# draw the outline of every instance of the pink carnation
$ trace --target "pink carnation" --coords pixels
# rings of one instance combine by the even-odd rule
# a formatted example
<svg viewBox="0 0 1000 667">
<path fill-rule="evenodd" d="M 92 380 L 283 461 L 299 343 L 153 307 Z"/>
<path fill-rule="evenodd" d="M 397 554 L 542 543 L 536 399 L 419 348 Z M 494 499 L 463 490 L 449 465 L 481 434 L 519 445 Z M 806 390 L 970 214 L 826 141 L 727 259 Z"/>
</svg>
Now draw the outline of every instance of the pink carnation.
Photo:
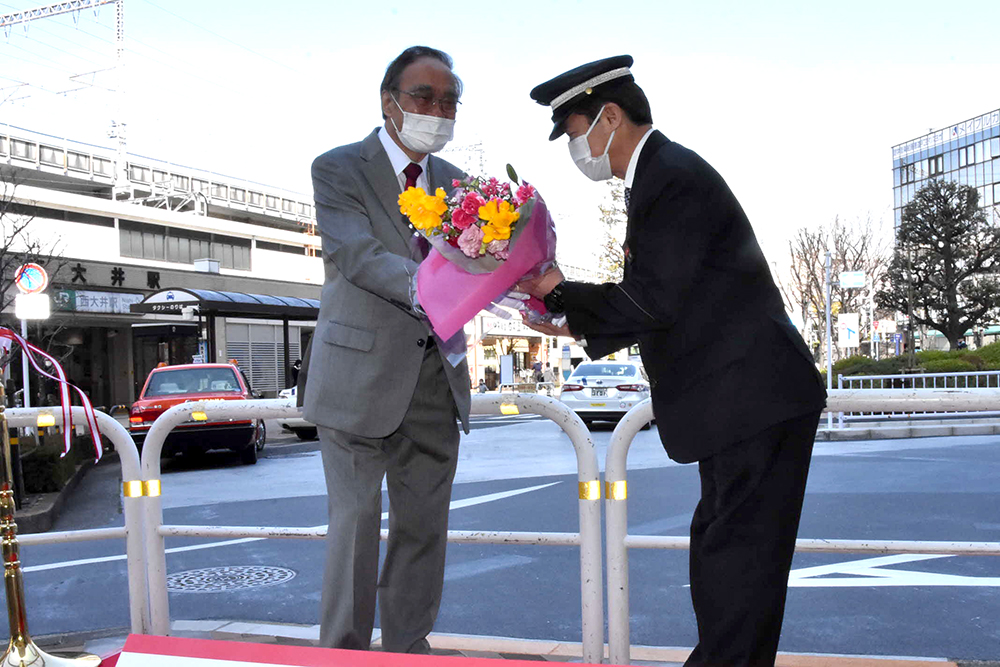
<svg viewBox="0 0 1000 667">
<path fill-rule="evenodd" d="M 477 193 L 473 192 L 469 192 L 462 202 L 461 208 L 465 213 L 478 217 L 479 208 L 486 205 L 485 199 Z"/>
<path fill-rule="evenodd" d="M 461 187 L 462 183 L 459 179 L 453 179 L 452 184 L 453 187 L 456 188 Z"/>
<path fill-rule="evenodd" d="M 478 218 L 478 215 L 469 214 L 461 207 L 455 209 L 452 213 L 452 222 L 455 228 L 462 230 L 464 230 L 474 225 Z"/>
<path fill-rule="evenodd" d="M 476 258 L 480 256 L 480 250 L 482 246 L 483 232 L 478 226 L 472 225 L 465 229 L 458 238 L 458 245 L 464 254 L 472 258 Z"/>
<path fill-rule="evenodd" d="M 518 188 L 515 197 L 516 202 L 521 205 L 530 199 L 536 192 L 535 188 L 526 182 Z"/>
<path fill-rule="evenodd" d="M 508 259 L 509 255 L 508 249 L 509 245 L 509 240 L 505 239 L 501 240 L 494 240 L 487 244 L 486 251 L 500 261 Z"/>
</svg>

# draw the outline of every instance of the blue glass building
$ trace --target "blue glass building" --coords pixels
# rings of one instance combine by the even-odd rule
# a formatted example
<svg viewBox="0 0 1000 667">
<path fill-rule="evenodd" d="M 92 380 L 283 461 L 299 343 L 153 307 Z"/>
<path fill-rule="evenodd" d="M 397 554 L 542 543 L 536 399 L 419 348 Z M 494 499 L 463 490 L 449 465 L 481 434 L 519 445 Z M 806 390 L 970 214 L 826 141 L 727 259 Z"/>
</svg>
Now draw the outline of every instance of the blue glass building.
<svg viewBox="0 0 1000 667">
<path fill-rule="evenodd" d="M 942 178 L 978 188 L 981 206 L 1000 204 L 1000 110 L 995 110 L 893 147 L 893 162 L 894 226 L 900 225 L 902 209 L 929 179 Z"/>
</svg>

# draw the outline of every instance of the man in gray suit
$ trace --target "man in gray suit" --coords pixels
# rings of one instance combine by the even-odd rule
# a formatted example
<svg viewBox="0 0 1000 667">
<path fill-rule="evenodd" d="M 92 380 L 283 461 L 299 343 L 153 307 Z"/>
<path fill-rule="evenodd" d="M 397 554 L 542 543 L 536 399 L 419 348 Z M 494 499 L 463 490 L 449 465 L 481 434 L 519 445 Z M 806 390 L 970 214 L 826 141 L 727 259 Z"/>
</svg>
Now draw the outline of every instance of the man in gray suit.
<svg viewBox="0 0 1000 667">
<path fill-rule="evenodd" d="M 328 552 L 322 595 L 320 644 L 326 647 L 367 649 L 371 643 L 376 595 L 378 589 L 383 646 L 386 651 L 424 653 L 439 607 L 443 583 L 448 512 L 459 447 L 458 417 L 467 433 L 471 383 L 466 361 L 450 364 L 411 298 L 411 282 L 427 248 L 399 211 L 398 196 L 408 186 L 451 189 L 452 180 L 464 176 L 458 168 L 432 155 L 450 139 L 462 86 L 447 54 L 427 47 L 410 47 L 389 65 L 380 89 L 383 124 L 360 142 L 331 150 L 315 159 L 312 170 L 318 227 L 322 236 L 325 275 L 320 313 L 306 372 L 304 417 L 318 425 L 328 492 L 329 513 Z M 386 476 L 389 500 L 389 538 L 381 578 L 378 573 L 383 480 Z"/>
</svg>

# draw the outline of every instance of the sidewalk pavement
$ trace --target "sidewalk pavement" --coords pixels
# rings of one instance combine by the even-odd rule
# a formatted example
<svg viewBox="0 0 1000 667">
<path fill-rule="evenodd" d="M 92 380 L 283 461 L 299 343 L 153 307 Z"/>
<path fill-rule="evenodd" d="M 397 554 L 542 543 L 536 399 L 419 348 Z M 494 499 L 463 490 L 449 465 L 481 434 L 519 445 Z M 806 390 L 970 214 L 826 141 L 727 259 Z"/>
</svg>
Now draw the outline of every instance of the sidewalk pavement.
<svg viewBox="0 0 1000 667">
<path fill-rule="evenodd" d="M 434 655 L 570 663 L 581 663 L 582 648 L 580 643 L 438 633 L 429 635 Z M 242 621 L 192 621 L 178 620 L 171 623 L 171 636 L 271 644 L 316 646 L 319 635 L 319 626 L 257 623 Z M 779 653 L 775 667 L 1000 667 L 1000 661 L 955 661 L 944 658 L 920 657 L 833 655 L 807 653 Z M 103 657 L 121 650 L 128 633 L 124 628 L 90 633 L 76 633 L 36 637 L 35 641 L 44 650 L 49 652 L 86 651 Z M 632 646 L 630 664 L 640 666 L 681 667 L 691 648 Z M 380 637 L 376 628 L 373 649 L 380 649 Z"/>
</svg>

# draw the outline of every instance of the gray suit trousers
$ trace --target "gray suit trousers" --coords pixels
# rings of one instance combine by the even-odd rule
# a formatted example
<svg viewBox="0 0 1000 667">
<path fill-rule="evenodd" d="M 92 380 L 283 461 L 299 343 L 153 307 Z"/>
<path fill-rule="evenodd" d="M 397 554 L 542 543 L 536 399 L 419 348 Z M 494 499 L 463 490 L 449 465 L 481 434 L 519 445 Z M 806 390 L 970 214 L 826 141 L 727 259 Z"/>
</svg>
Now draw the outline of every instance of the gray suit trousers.
<svg viewBox="0 0 1000 667">
<path fill-rule="evenodd" d="M 383 649 L 394 652 L 429 653 L 426 637 L 434 625 L 440 604 L 444 573 L 449 504 L 458 456 L 459 436 L 455 408 L 439 350 L 429 349 L 424 357 L 414 395 L 400 427 L 386 438 L 366 438 L 319 426 L 329 505 L 328 551 L 322 591 L 320 646 L 331 648 L 368 649 L 371 641 L 378 590 Z M 378 574 L 383 478 L 387 478 L 389 505 L 389 536 L 381 578 Z"/>
</svg>

